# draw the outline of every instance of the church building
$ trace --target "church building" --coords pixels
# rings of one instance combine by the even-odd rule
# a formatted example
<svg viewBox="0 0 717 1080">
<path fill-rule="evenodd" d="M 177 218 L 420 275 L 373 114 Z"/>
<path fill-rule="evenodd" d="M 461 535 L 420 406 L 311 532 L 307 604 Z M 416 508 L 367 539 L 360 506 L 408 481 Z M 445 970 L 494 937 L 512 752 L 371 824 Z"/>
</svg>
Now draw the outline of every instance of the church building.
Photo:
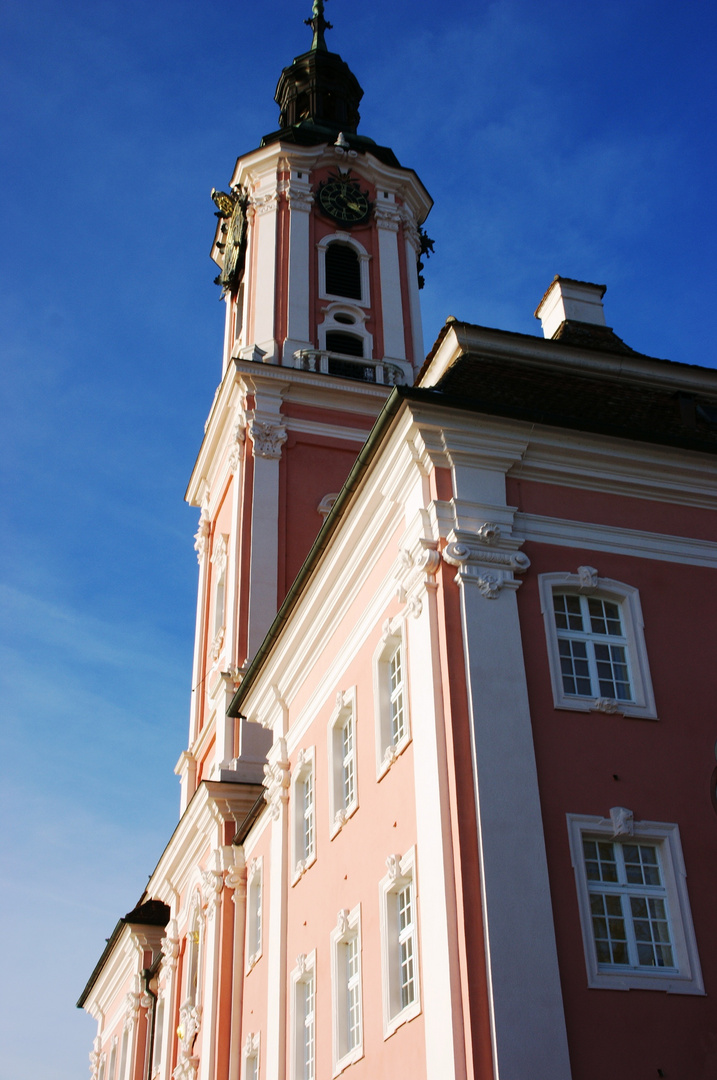
<svg viewBox="0 0 717 1080">
<path fill-rule="evenodd" d="M 315 0 L 311 47 L 282 72 L 276 92 L 280 126 L 236 162 L 226 191 L 213 191 L 217 221 L 212 250 L 226 311 L 221 375 L 185 498 L 199 511 L 197 608 L 188 743 L 176 767 L 181 792 L 179 821 L 133 911 L 120 918 L 78 1002 L 97 1020 L 90 1080 L 393 1080 L 712 1080 L 717 1072 L 717 876 L 717 722 L 708 646 L 717 607 L 717 371 L 643 356 L 607 326 L 601 285 L 555 276 L 537 307 L 542 337 L 448 321 L 425 357 L 419 299 L 430 197 L 416 173 L 358 130 L 362 88 L 345 62 L 327 48 L 324 4 Z"/>
</svg>

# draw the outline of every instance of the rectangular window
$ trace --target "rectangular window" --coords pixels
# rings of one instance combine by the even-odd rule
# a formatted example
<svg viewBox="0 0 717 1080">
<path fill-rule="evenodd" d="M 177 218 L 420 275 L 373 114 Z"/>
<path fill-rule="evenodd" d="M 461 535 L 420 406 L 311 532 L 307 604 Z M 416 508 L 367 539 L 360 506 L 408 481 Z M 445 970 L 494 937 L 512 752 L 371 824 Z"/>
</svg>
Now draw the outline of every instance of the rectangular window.
<svg viewBox="0 0 717 1080">
<path fill-rule="evenodd" d="M 400 643 L 394 650 L 388 662 L 389 694 L 391 730 L 391 737 L 394 748 L 398 745 L 405 735 L 404 711 L 403 702 L 403 681 L 401 649 Z"/>
<path fill-rule="evenodd" d="M 598 965 L 674 968 L 673 954 L 666 902 L 666 895 L 657 846 L 644 844 L 615 843 L 595 838 L 583 838 L 586 873 L 590 895 L 591 916 Z"/>
<path fill-rule="evenodd" d="M 633 701 L 627 658 L 627 645 L 617 603 L 590 596 L 556 593 L 553 598 L 555 622 L 557 632 L 564 693 L 571 695 L 601 697 L 623 701 Z"/>
<path fill-rule="evenodd" d="M 331 935 L 333 1000 L 333 1046 L 334 1076 L 363 1055 L 361 944 L 360 905 L 352 911 L 346 910 L 339 912 L 337 926 Z"/>
<path fill-rule="evenodd" d="M 162 1061 L 162 1046 L 164 1023 L 165 1001 L 164 997 L 161 997 L 156 1007 L 157 1009 L 154 1037 L 153 1073 L 159 1072 Z"/>
<path fill-rule="evenodd" d="M 589 985 L 594 987 L 658 989 L 675 993 L 703 993 L 703 988 L 688 900 L 677 825 L 633 821 L 630 811 L 614 807 L 608 819 L 567 815 L 582 923 Z"/>
<path fill-rule="evenodd" d="M 578 574 L 553 573 L 540 575 L 539 581 L 542 610 L 544 617 L 552 686 L 556 707 L 582 711 L 594 711 L 655 719 L 656 714 L 643 631 L 643 624 L 638 592 L 635 588 L 607 578 L 600 578 L 594 567 L 580 567 Z"/>
<path fill-rule="evenodd" d="M 374 702 L 375 712 L 377 780 L 383 777 L 410 742 L 410 732 L 406 675 L 406 652 L 404 638 L 404 627 L 401 620 L 396 620 L 394 624 L 389 624 L 373 658 L 374 674 Z"/>
<path fill-rule="evenodd" d="M 260 1035 L 257 1033 L 249 1033 L 246 1038 L 243 1050 L 243 1080 L 259 1080 L 260 1072 Z"/>
<path fill-rule="evenodd" d="M 302 1049 L 303 1065 L 303 1080 L 314 1080 L 315 1076 L 315 983 L 312 971 L 303 982 L 303 1045 Z"/>
<path fill-rule="evenodd" d="M 299 751 L 292 775 L 292 809 L 293 813 L 292 860 L 293 871 L 292 884 L 296 883 L 316 859 L 315 804 L 315 779 L 314 766 L 315 756 L 314 747 Z"/>
<path fill-rule="evenodd" d="M 316 1072 L 316 955 L 315 951 L 308 955 L 303 954 L 297 957 L 297 965 L 291 973 L 291 1002 L 292 1018 L 291 1023 L 290 1080 L 315 1080 Z"/>
<path fill-rule="evenodd" d="M 246 966 L 247 972 L 253 968 L 262 955 L 263 944 L 262 937 L 263 909 L 263 861 L 261 857 L 251 861 L 247 871 L 247 905 L 246 928 Z"/>
<path fill-rule="evenodd" d="M 330 834 L 332 838 L 338 834 L 358 807 L 356 740 L 356 689 L 352 688 L 338 694 L 336 707 L 330 719 L 328 729 Z"/>
<path fill-rule="evenodd" d="M 381 922 L 384 1037 L 389 1037 L 398 1027 L 414 1018 L 420 1011 L 417 956 L 418 941 L 416 918 L 415 851 L 413 847 L 404 856 L 392 855 L 386 861 L 388 872 L 379 884 Z"/>
</svg>

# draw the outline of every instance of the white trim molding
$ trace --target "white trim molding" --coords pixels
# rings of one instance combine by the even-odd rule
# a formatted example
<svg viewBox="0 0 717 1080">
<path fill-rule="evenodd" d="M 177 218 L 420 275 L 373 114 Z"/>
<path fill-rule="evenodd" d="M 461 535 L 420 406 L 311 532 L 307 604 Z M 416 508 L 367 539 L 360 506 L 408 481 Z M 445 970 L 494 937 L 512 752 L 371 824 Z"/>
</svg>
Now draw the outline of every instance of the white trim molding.
<svg viewBox="0 0 717 1080">
<path fill-rule="evenodd" d="M 573 711 L 594 711 L 647 719 L 658 719 L 644 637 L 644 625 L 638 590 L 634 587 L 599 575 L 595 567 L 578 567 L 577 573 L 551 573 L 539 575 L 539 589 L 555 708 Z M 555 596 L 586 598 L 579 601 L 583 608 L 590 598 L 618 607 L 622 635 L 614 640 L 627 662 L 629 689 L 622 689 L 629 697 L 619 698 L 613 694 L 602 693 L 599 677 L 589 645 L 604 637 L 609 649 L 610 634 L 591 635 L 587 633 L 590 674 L 584 681 L 585 688 L 589 685 L 589 693 L 568 692 L 561 665 L 560 638 L 570 634 L 570 630 L 562 631 L 556 626 Z M 583 621 L 590 617 L 586 608 Z M 576 683 L 575 690 L 584 688 Z"/>
<path fill-rule="evenodd" d="M 361 908 L 359 903 L 352 911 L 346 909 L 339 911 L 336 926 L 330 934 L 331 950 L 333 1005 L 333 1077 L 337 1076 L 349 1066 L 363 1057 L 363 1033 Z"/>
<path fill-rule="evenodd" d="M 373 675 L 377 779 L 381 779 L 411 742 L 411 735 L 404 621 L 401 617 L 385 623 L 381 640 L 373 658 Z"/>
<path fill-rule="evenodd" d="M 299 750 L 292 774 L 291 789 L 292 825 L 291 834 L 291 875 L 292 885 L 296 884 L 316 860 L 316 809 L 315 786 L 316 779 L 315 760 L 315 747 L 311 747 Z"/>
<path fill-rule="evenodd" d="M 386 861 L 388 873 L 379 883 L 382 961 L 383 1038 L 389 1038 L 399 1027 L 413 1019 L 421 1010 L 418 951 L 417 900 L 414 846 L 404 856 L 390 855 Z"/>
<path fill-rule="evenodd" d="M 567 815 L 571 857 L 575 875 L 586 965 L 588 986 L 595 989 L 630 990 L 656 990 L 670 993 L 701 995 L 705 993 L 687 891 L 685 867 L 677 824 L 633 820 L 632 811 L 616 806 L 606 818 L 572 814 Z M 625 926 L 627 963 L 598 962 L 593 921 L 600 915 L 591 911 L 591 897 L 607 896 L 618 897 L 622 912 L 616 919 Z M 649 915 L 642 921 L 650 926 L 655 952 L 655 963 L 640 964 L 633 939 L 635 914 L 632 899 L 650 904 Z M 626 874 L 624 868 L 635 862 L 632 874 Z M 593 840 L 600 851 L 585 848 Z M 650 859 L 646 870 L 640 865 Z"/>
<path fill-rule="evenodd" d="M 249 861 L 246 874 L 246 889 L 247 893 L 245 963 L 246 975 L 252 970 L 263 953 L 263 855 Z"/>
<path fill-rule="evenodd" d="M 327 742 L 329 773 L 329 801 L 330 835 L 332 839 L 339 833 L 358 808 L 358 790 L 356 732 L 356 687 L 352 686 L 349 690 L 337 692 L 336 703 L 328 724 Z"/>
<path fill-rule="evenodd" d="M 290 1032 L 290 1058 L 289 1075 L 292 1080 L 314 1080 L 316 1073 L 316 995 L 317 991 L 316 968 L 316 949 L 309 954 L 300 954 L 296 959 L 296 965 L 290 974 L 291 1023 Z"/>
</svg>

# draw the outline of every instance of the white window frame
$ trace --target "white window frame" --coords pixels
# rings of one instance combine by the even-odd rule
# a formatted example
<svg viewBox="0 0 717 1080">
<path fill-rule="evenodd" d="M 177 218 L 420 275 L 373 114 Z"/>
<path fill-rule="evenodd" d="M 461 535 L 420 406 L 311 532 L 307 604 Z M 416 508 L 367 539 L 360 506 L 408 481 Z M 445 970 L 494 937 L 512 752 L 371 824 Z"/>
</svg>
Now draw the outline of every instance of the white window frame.
<svg viewBox="0 0 717 1080">
<path fill-rule="evenodd" d="M 246 919 L 245 970 L 247 974 L 253 969 L 263 954 L 263 905 L 264 901 L 263 892 L 263 855 L 251 860 L 247 868 L 247 896 Z"/>
<path fill-rule="evenodd" d="M 383 1024 L 384 1039 L 388 1038 L 401 1026 L 419 1015 L 421 1010 L 418 945 L 419 940 L 417 914 L 416 861 L 415 846 L 404 855 L 392 855 L 387 858 L 388 873 L 379 883 L 380 916 L 381 924 Z M 412 943 L 413 977 L 413 1000 L 403 1007 L 401 1000 L 401 948 L 405 934 L 400 928 L 398 918 L 398 899 L 402 891 L 409 886 L 411 891 L 412 921 L 409 935 Z"/>
<path fill-rule="evenodd" d="M 317 325 L 319 351 L 328 351 L 326 340 L 327 332 L 336 331 L 351 334 L 362 340 L 363 357 L 353 357 L 357 362 L 361 359 L 373 359 L 373 336 L 366 328 L 367 313 L 358 306 L 357 302 L 345 300 L 330 302 L 324 310 L 324 321 Z M 347 316 L 355 320 L 349 324 L 341 321 L 341 316 Z"/>
<path fill-rule="evenodd" d="M 331 934 L 332 987 L 333 996 L 333 1077 L 337 1076 L 352 1064 L 363 1057 L 362 945 L 361 924 L 361 908 L 359 903 L 352 911 L 343 910 L 338 913 L 337 924 Z M 358 1021 L 358 1033 L 355 1044 L 349 1047 L 349 975 L 347 969 L 347 948 L 354 943 L 357 951 L 358 969 L 356 974 L 357 1002 L 359 1012 Z"/>
<path fill-rule="evenodd" d="M 131 1028 L 129 1023 L 125 1022 L 121 1040 L 118 1076 L 119 1080 L 126 1080 L 130 1066 L 131 1060 Z"/>
<path fill-rule="evenodd" d="M 115 1036 L 112 1041 L 110 1053 L 108 1080 L 115 1080 L 117 1061 L 117 1052 L 118 1040 L 116 1036 Z"/>
<path fill-rule="evenodd" d="M 704 989 L 686 883 L 686 876 L 678 825 L 646 821 L 633 821 L 631 812 L 622 808 L 614 808 L 608 818 L 568 814 L 567 819 L 572 863 L 574 868 L 586 964 L 588 984 L 590 988 L 628 990 L 632 989 L 657 990 L 669 993 L 703 995 Z M 598 964 L 594 942 L 589 890 L 583 847 L 583 838 L 606 839 L 613 842 L 646 843 L 658 847 L 676 970 L 662 971 L 658 968 L 645 968 Z"/>
<path fill-rule="evenodd" d="M 370 293 L 369 264 L 371 257 L 365 248 L 347 232 L 339 231 L 323 238 L 317 243 L 318 257 L 319 298 L 339 302 L 349 309 L 352 304 L 364 308 L 370 307 Z M 325 261 L 327 248 L 335 241 L 355 249 L 359 261 L 361 284 L 361 299 L 343 297 L 328 293 L 326 286 L 326 268 Z"/>
<path fill-rule="evenodd" d="M 296 764 L 292 773 L 292 796 L 291 801 L 293 812 L 292 845 L 292 885 L 296 884 L 316 860 L 316 791 L 315 748 L 313 746 L 299 751 Z M 308 810 L 306 806 L 306 784 L 311 782 L 312 798 L 310 811 L 311 817 L 311 829 L 313 836 L 311 844 L 307 844 Z"/>
<path fill-rule="evenodd" d="M 244 1043 L 242 1055 L 242 1080 L 259 1080 L 260 1074 L 260 1033 L 248 1033 Z M 250 1062 L 252 1066 L 252 1071 L 250 1071 Z"/>
<path fill-rule="evenodd" d="M 404 620 L 400 618 L 389 624 L 373 657 L 373 676 L 377 780 L 381 779 L 411 742 L 411 731 L 407 671 L 407 656 Z M 398 739 L 394 739 L 392 727 L 392 696 L 390 684 L 391 676 L 390 666 L 392 658 L 398 652 L 400 659 L 402 679 L 403 732 Z"/>
<path fill-rule="evenodd" d="M 594 711 L 646 719 L 657 719 L 656 709 L 644 636 L 644 624 L 638 589 L 613 579 L 599 577 L 597 571 L 591 567 L 580 567 L 577 573 L 547 573 L 539 576 L 540 599 L 544 622 L 551 680 L 555 708 L 573 711 Z M 571 695 L 564 691 L 553 601 L 553 596 L 560 593 L 593 597 L 609 601 L 619 606 L 624 634 L 633 699 L 629 701 L 601 697 L 599 693 L 587 695 Z"/>
<path fill-rule="evenodd" d="M 317 991 L 316 968 L 316 950 L 308 954 L 301 954 L 297 959 L 297 964 L 290 974 L 291 1027 L 290 1032 L 291 1041 L 290 1056 L 290 1077 L 294 1080 L 315 1080 L 317 1074 L 316 1063 L 316 997 Z M 306 988 L 309 983 L 313 984 L 313 1044 L 314 1048 L 313 1071 L 307 1074 L 305 1057 L 306 1043 L 307 1019 L 305 1010 L 306 996 Z"/>
<path fill-rule="evenodd" d="M 331 840 L 339 833 L 358 808 L 357 727 L 356 686 L 338 693 L 336 705 L 329 721 L 327 736 L 329 775 L 329 799 L 330 833 Z M 345 794 L 345 776 L 344 727 L 350 721 L 353 727 L 353 796 L 347 800 Z"/>
</svg>

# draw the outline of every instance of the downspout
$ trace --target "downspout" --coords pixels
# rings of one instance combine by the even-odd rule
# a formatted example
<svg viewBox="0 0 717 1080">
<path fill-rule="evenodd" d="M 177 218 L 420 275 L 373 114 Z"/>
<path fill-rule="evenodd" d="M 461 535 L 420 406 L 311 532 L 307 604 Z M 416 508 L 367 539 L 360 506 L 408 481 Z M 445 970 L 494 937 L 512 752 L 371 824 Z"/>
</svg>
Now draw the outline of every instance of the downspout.
<svg viewBox="0 0 717 1080">
<path fill-rule="evenodd" d="M 150 989 L 150 980 L 153 974 L 152 968 L 144 968 L 140 974 L 144 984 L 144 988 L 143 992 L 152 1000 L 151 1009 L 151 1021 L 149 1033 L 148 1048 L 148 1052 L 145 1061 L 145 1067 L 143 1076 L 144 1080 L 150 1080 L 151 1074 L 154 1051 L 155 1028 L 157 1005 L 157 994 Z"/>
</svg>

